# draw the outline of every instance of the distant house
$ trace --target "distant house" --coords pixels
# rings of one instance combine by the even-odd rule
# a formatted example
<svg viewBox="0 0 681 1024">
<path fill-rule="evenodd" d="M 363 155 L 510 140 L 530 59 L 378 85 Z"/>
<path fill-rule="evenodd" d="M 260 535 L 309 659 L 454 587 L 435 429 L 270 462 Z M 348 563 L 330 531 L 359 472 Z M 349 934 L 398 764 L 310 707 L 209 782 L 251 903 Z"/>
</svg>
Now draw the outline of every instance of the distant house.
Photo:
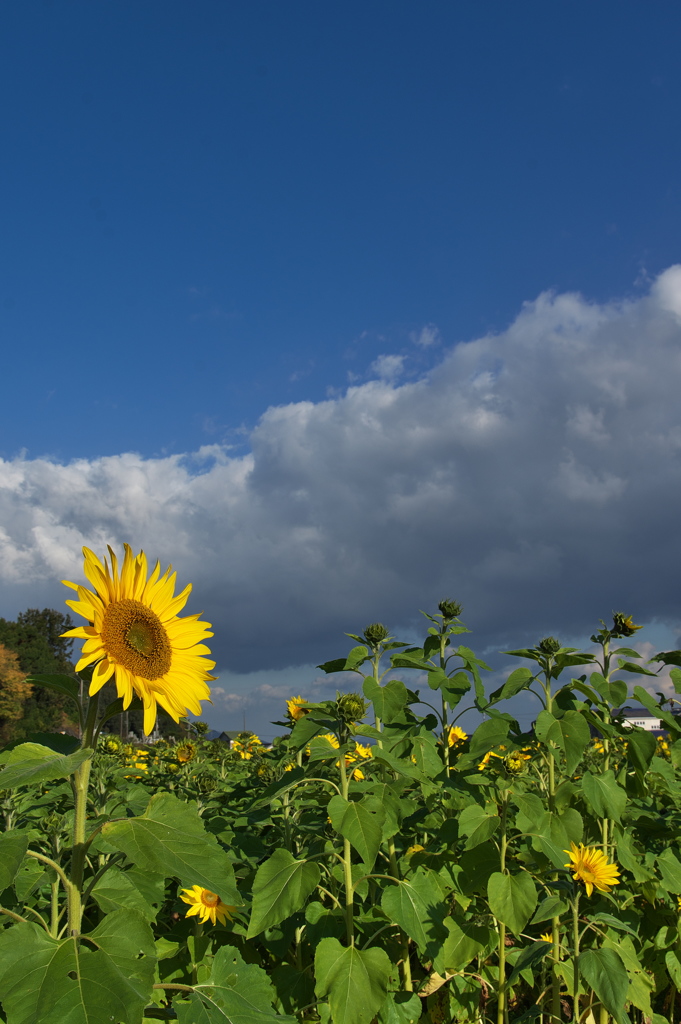
<svg viewBox="0 0 681 1024">
<path fill-rule="evenodd" d="M 613 710 L 613 717 L 621 720 L 624 725 L 641 728 L 646 731 L 661 735 L 667 731 L 663 726 L 661 719 L 648 710 L 643 708 L 633 708 L 626 707 Z"/>
<path fill-rule="evenodd" d="M 230 748 L 232 743 L 238 736 L 240 731 L 225 731 L 219 732 L 216 730 L 212 730 L 207 733 L 205 738 L 209 740 L 216 740 L 227 743 Z"/>
</svg>

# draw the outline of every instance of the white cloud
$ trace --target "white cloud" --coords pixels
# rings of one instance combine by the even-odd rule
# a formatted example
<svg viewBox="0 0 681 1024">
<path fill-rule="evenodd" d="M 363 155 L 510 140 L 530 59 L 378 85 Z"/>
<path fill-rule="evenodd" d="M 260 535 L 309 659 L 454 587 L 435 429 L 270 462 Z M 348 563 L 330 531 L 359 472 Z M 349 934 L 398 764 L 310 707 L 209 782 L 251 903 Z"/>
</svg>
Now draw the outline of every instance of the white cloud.
<svg viewBox="0 0 681 1024">
<path fill-rule="evenodd" d="M 428 324 L 421 328 L 420 332 L 413 332 L 410 339 L 416 344 L 424 348 L 428 348 L 441 342 L 441 337 L 439 329 L 435 324 Z"/>
<path fill-rule="evenodd" d="M 403 355 L 387 354 L 383 354 L 378 356 L 369 369 L 381 379 L 387 381 L 392 381 L 397 379 L 403 373 L 403 365 L 405 357 Z"/>
<path fill-rule="evenodd" d="M 251 435 L 248 455 L 213 445 L 188 457 L 144 458 L 133 453 L 61 465 L 46 458 L 0 461 L 0 612 L 12 615 L 31 603 L 56 603 L 56 578 L 81 578 L 80 545 L 131 544 L 176 565 L 181 582 L 194 580 L 197 611 L 203 608 L 215 625 L 218 668 L 238 672 L 321 662 L 346 650 L 344 634 L 379 619 L 394 627 L 413 627 L 420 608 L 432 608 L 443 595 L 463 601 L 474 645 L 519 646 L 548 632 L 587 636 L 613 608 L 630 611 L 638 622 L 655 618 L 678 628 L 679 509 L 681 494 L 681 266 L 662 273 L 641 300 L 598 305 L 575 295 L 544 294 L 525 304 L 508 330 L 450 348 L 424 378 L 398 384 L 390 373 L 322 401 L 268 408 Z M 402 356 L 382 356 L 384 366 L 401 367 Z"/>
</svg>

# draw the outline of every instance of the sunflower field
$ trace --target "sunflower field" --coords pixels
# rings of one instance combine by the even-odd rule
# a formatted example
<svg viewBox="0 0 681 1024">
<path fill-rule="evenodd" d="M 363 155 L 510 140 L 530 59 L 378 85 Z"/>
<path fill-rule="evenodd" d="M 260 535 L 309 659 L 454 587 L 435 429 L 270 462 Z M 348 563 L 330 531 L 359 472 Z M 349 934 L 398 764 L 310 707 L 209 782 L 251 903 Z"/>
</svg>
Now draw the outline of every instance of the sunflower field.
<svg viewBox="0 0 681 1024">
<path fill-rule="evenodd" d="M 639 628 L 623 613 L 593 634 L 589 653 L 544 637 L 534 648 L 508 651 L 516 666 L 491 694 L 484 681 L 488 667 L 460 640 L 467 631 L 455 601 L 441 601 L 419 648 L 397 640 L 378 622 L 353 636 L 350 653 L 319 667 L 329 674 L 354 673 L 357 690 L 322 702 L 291 696 L 271 748 L 245 732 L 231 744 L 206 740 L 197 726 L 180 742 L 129 745 L 105 730 L 127 708 L 141 709 L 150 734 L 160 705 L 178 722 L 210 695 L 209 623 L 180 615 L 190 588 L 175 597 L 175 577 L 126 549 L 122 563 L 84 552 L 88 587 L 69 583 L 77 598 L 68 605 L 87 622 L 70 633 L 85 642 L 76 675 L 35 675 L 28 681 L 67 696 L 80 718 L 81 738 L 45 733 L 0 751 L 0 1019 L 7 1024 L 127 1024 L 161 1020 L 192 1024 L 405 1024 L 557 1022 L 675 1024 L 681 1012 L 681 723 L 677 699 L 656 692 L 656 667 L 667 666 L 675 692 L 681 694 L 681 651 L 659 652 L 647 665 L 627 642 Z M 537 707 L 533 730 L 524 733 L 504 702 L 522 693 Z M 645 708 L 664 724 L 661 738 L 626 722 L 623 707 Z M 99 690 L 114 679 L 119 699 L 100 708 Z M 481 722 L 469 736 L 459 723 L 472 708 Z"/>
</svg>

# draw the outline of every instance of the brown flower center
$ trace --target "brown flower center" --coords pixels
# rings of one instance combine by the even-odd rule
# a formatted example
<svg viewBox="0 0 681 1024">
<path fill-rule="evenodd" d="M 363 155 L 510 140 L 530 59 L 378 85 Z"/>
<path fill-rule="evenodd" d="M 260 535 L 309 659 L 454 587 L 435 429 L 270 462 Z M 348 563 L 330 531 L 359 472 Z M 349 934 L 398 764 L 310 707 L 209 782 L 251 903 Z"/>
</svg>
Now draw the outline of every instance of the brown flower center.
<svg viewBox="0 0 681 1024">
<path fill-rule="evenodd" d="M 149 608 L 139 601 L 127 598 L 112 602 L 107 606 L 101 631 L 102 640 L 107 652 L 114 661 L 136 675 L 149 680 L 155 680 L 165 675 L 171 667 L 172 649 L 166 632 L 158 616 Z"/>
<path fill-rule="evenodd" d="M 201 896 L 201 900 L 204 905 L 209 907 L 213 907 L 217 906 L 220 901 L 220 897 L 218 895 L 207 890 L 203 890 Z"/>
</svg>

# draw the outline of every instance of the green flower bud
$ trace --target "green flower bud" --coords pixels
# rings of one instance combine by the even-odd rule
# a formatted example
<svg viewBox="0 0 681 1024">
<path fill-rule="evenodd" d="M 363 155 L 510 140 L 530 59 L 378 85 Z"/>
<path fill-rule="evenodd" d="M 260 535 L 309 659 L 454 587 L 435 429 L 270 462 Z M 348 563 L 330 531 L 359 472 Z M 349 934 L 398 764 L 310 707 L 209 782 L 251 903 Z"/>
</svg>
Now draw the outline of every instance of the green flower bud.
<svg viewBox="0 0 681 1024">
<path fill-rule="evenodd" d="M 117 754 L 121 751 L 122 743 L 119 737 L 110 734 L 103 737 L 101 741 L 102 750 L 109 754 Z"/>
<path fill-rule="evenodd" d="M 389 633 L 388 629 L 381 623 L 374 623 L 367 626 L 364 631 L 363 635 L 365 639 L 370 646 L 376 646 L 386 639 L 388 637 Z"/>
<path fill-rule="evenodd" d="M 461 615 L 462 607 L 458 602 L 450 600 L 443 600 L 439 602 L 438 607 L 440 612 L 445 619 L 452 619 Z"/>
<path fill-rule="evenodd" d="M 635 625 L 631 616 L 621 612 L 613 613 L 613 622 L 612 635 L 622 637 L 632 637 L 642 626 Z"/>
<path fill-rule="evenodd" d="M 366 716 L 368 709 L 368 704 L 358 693 L 350 693 L 338 697 L 336 704 L 338 715 L 347 722 L 354 722 L 359 721 Z"/>
<path fill-rule="evenodd" d="M 553 637 L 545 637 L 538 643 L 538 649 L 543 653 L 549 655 L 555 655 L 560 649 L 560 642 Z"/>
</svg>

